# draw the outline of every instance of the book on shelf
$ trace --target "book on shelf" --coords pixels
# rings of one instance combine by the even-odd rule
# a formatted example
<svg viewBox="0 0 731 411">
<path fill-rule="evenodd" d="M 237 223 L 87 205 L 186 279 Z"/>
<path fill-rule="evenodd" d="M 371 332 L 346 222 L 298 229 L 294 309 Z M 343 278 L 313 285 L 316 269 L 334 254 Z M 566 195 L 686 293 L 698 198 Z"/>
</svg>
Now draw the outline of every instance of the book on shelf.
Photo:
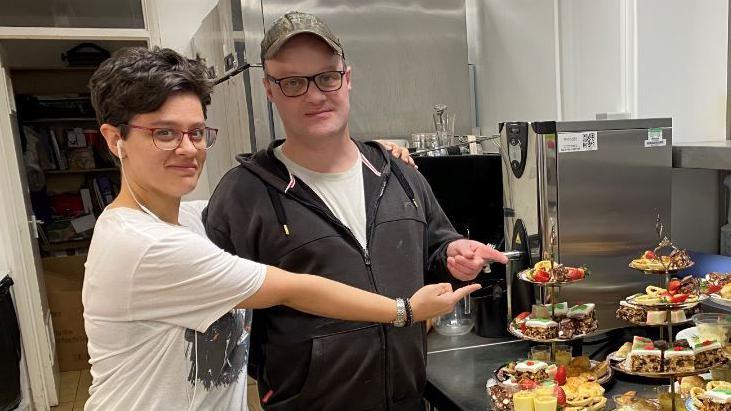
<svg viewBox="0 0 731 411">
<path fill-rule="evenodd" d="M 99 176 L 95 177 L 101 194 L 105 204 L 105 206 L 111 203 L 114 199 L 114 192 L 111 181 L 104 175 Z"/>
<path fill-rule="evenodd" d="M 50 129 L 49 131 L 50 135 L 50 140 L 53 151 L 53 156 L 56 162 L 58 170 L 64 170 L 68 169 L 68 165 L 65 156 L 65 152 L 61 150 L 61 146 L 54 130 Z"/>
<path fill-rule="evenodd" d="M 94 209 L 91 194 L 91 192 L 89 188 L 82 188 L 80 189 L 80 193 L 82 200 L 85 214 L 86 213 L 92 213 Z"/>
<path fill-rule="evenodd" d="M 91 184 L 92 182 L 92 186 L 91 189 L 93 193 L 93 196 L 96 202 L 98 209 L 100 213 L 103 211 L 106 206 L 99 187 L 98 183 L 96 179 L 92 179 Z"/>
</svg>

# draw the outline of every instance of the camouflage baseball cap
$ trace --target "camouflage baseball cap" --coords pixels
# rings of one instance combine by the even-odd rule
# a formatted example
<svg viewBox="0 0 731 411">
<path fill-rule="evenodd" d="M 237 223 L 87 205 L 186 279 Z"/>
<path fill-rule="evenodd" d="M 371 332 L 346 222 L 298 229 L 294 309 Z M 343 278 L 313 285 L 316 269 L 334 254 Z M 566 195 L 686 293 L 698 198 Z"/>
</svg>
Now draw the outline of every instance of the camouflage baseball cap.
<svg viewBox="0 0 731 411">
<path fill-rule="evenodd" d="M 339 40 L 322 20 L 312 14 L 295 11 L 291 11 L 274 21 L 271 26 L 266 32 L 261 44 L 261 60 L 263 61 L 275 55 L 285 42 L 297 35 L 307 33 L 317 36 L 327 43 L 337 54 L 344 57 L 343 48 Z"/>
</svg>

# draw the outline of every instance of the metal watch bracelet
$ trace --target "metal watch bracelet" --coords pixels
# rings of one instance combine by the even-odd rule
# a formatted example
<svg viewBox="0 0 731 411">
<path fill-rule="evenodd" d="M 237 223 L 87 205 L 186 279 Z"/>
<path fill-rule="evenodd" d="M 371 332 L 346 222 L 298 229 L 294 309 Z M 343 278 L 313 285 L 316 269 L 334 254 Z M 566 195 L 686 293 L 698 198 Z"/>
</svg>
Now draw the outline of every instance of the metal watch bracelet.
<svg viewBox="0 0 731 411">
<path fill-rule="evenodd" d="M 396 327 L 405 327 L 407 320 L 406 301 L 402 298 L 396 298 L 396 318 L 392 324 Z"/>
</svg>

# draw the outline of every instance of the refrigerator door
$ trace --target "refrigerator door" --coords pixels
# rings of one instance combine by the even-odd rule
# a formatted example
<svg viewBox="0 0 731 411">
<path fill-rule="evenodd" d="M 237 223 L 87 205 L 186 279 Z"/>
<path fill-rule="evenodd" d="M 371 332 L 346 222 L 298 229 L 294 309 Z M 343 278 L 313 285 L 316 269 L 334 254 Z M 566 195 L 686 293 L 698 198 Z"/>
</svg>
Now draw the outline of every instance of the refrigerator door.
<svg viewBox="0 0 731 411">
<path fill-rule="evenodd" d="M 471 131 L 465 5 L 464 1 L 452 0 L 410 0 L 366 2 L 355 0 L 323 0 L 314 2 L 283 0 L 263 0 L 264 26 L 268 27 L 276 18 L 291 10 L 303 10 L 317 15 L 336 33 L 343 45 L 347 63 L 352 69 L 352 89 L 350 95 L 351 112 L 349 125 L 351 136 L 359 139 L 408 137 L 415 132 L 433 130 L 432 115 L 434 104 L 445 103 L 451 112 L 456 114 L 455 134 L 466 134 Z"/>
<path fill-rule="evenodd" d="M 547 202 L 557 201 L 558 243 L 560 262 L 567 265 L 587 265 L 592 272 L 587 281 L 561 288 L 561 300 L 574 304 L 585 302 L 595 303 L 599 328 L 608 329 L 626 326 L 625 322 L 617 319 L 615 313 L 620 300 L 643 289 L 650 284 L 657 284 L 658 279 L 630 269 L 628 263 L 646 249 L 654 248 L 659 241 L 655 227 L 658 213 L 665 226 L 665 234 L 670 235 L 672 156 L 671 119 L 632 120 L 580 122 L 556 122 L 556 143 L 546 148 L 556 157 L 556 199 L 549 198 Z M 665 142 L 661 145 L 652 142 L 660 131 Z"/>
<path fill-rule="evenodd" d="M 244 61 L 252 65 L 245 73 L 245 96 L 249 109 L 252 144 L 252 151 L 264 149 L 276 138 L 272 116 L 272 107 L 267 97 L 263 83 L 264 79 L 264 73 L 260 60 L 260 44 L 265 32 L 262 1 L 258 0 L 230 0 L 234 1 L 240 1 L 240 7 L 242 15 L 242 24 L 243 34 L 234 37 L 242 39 L 237 46 L 239 53 L 244 55 L 240 62 Z M 281 133 L 278 138 L 284 138 Z"/>
<path fill-rule="evenodd" d="M 207 151 L 206 170 L 209 184 L 212 189 L 216 187 L 221 177 L 231 168 L 238 164 L 235 158 L 236 154 L 252 152 L 252 140 L 250 132 L 250 111 L 246 97 L 245 90 L 246 73 L 242 72 L 216 85 L 211 96 L 211 103 L 208 109 L 208 117 L 207 121 L 211 126 L 219 129 L 216 143 Z"/>
</svg>

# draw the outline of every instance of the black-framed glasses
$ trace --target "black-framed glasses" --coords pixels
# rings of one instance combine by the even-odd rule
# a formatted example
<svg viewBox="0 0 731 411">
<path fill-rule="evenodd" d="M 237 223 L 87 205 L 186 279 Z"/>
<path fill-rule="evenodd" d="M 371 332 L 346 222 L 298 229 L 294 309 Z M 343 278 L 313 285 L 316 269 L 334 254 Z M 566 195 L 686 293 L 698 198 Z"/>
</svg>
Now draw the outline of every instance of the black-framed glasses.
<svg viewBox="0 0 731 411">
<path fill-rule="evenodd" d="M 283 94 L 288 97 L 297 97 L 308 93 L 310 82 L 314 83 L 319 90 L 323 92 L 331 92 L 339 90 L 342 87 L 343 77 L 346 71 L 345 70 L 339 71 L 328 71 L 316 74 L 312 76 L 292 76 L 277 79 L 267 74 L 268 80 L 278 84 Z"/>
<path fill-rule="evenodd" d="M 172 151 L 178 148 L 182 142 L 184 136 L 187 135 L 194 146 L 200 150 L 206 150 L 213 146 L 216 140 L 218 129 L 207 127 L 198 128 L 186 131 L 182 131 L 170 128 L 152 128 L 128 124 L 121 124 L 117 127 L 124 128 L 130 128 L 149 131 L 153 140 L 153 144 L 159 149 L 166 151 Z"/>
</svg>

